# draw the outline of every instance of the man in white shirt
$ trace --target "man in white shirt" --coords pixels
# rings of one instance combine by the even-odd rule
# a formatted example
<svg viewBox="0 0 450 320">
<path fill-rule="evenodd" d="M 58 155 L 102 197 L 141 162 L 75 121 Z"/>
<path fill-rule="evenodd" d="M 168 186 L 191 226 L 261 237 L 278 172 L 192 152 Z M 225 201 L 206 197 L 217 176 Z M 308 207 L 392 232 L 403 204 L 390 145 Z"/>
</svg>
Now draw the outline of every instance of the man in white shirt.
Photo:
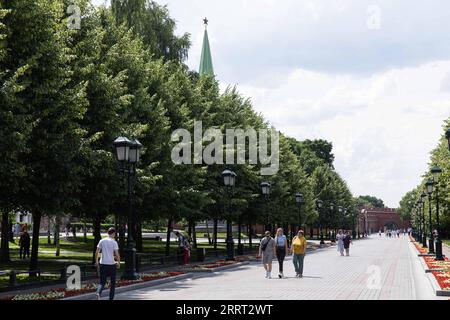
<svg viewBox="0 0 450 320">
<path fill-rule="evenodd" d="M 111 282 L 109 296 L 110 300 L 114 299 L 116 276 L 116 269 L 120 268 L 120 261 L 119 248 L 117 243 L 115 240 L 115 236 L 116 232 L 114 228 L 110 228 L 108 231 L 108 237 L 101 240 L 98 242 L 95 258 L 97 268 L 99 265 L 99 255 L 101 252 L 100 267 L 100 283 L 97 290 L 97 300 L 99 300 L 102 292 L 104 288 L 107 278 L 110 277 Z"/>
</svg>

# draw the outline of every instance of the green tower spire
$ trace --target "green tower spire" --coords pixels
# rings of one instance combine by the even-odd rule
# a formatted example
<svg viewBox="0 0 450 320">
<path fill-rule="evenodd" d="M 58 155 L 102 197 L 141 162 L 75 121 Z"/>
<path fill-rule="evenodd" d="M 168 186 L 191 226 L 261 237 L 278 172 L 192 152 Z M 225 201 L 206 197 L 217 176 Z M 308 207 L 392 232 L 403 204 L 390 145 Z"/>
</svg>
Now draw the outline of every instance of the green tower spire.
<svg viewBox="0 0 450 320">
<path fill-rule="evenodd" d="M 201 58 L 199 72 L 200 76 L 205 75 L 214 75 L 214 73 L 211 54 L 208 35 L 207 29 L 208 21 L 206 18 L 204 19 L 205 29 L 203 43 Z"/>
</svg>

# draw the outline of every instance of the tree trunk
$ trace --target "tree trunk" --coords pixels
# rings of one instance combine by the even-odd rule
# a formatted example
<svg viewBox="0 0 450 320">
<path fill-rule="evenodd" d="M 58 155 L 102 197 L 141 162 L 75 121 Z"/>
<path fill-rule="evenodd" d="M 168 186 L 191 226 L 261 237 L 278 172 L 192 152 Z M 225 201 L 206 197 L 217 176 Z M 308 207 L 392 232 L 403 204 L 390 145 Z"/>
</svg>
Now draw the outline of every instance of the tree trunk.
<svg viewBox="0 0 450 320">
<path fill-rule="evenodd" d="M 94 265 L 95 263 L 95 255 L 97 248 L 98 243 L 101 239 L 101 219 L 100 215 L 96 214 L 93 220 L 94 238 L 93 249 L 92 254 L 93 252 L 92 261 Z"/>
<path fill-rule="evenodd" d="M 197 244 L 196 229 L 196 223 L 194 220 L 192 224 L 193 228 L 193 247 L 196 248 L 197 248 Z"/>
<path fill-rule="evenodd" d="M 170 252 L 170 237 L 172 230 L 172 218 L 169 218 L 168 220 L 167 231 L 166 240 L 166 244 L 165 255 L 168 256 L 169 256 Z"/>
<path fill-rule="evenodd" d="M 125 241 L 125 226 L 121 218 L 119 216 L 119 252 L 121 257 L 124 257 Z"/>
<path fill-rule="evenodd" d="M 241 230 L 242 232 L 241 225 L 241 216 L 239 216 L 238 221 L 238 245 L 241 245 Z"/>
<path fill-rule="evenodd" d="M 136 250 L 139 252 L 143 252 L 143 247 L 142 230 L 142 226 L 141 222 L 136 222 Z"/>
<path fill-rule="evenodd" d="M 6 210 L 2 211 L 2 215 L 1 236 L 1 247 L 0 258 L 0 262 L 5 263 L 10 261 L 9 240 L 8 242 L 9 236 L 9 232 L 11 232 L 9 222 L 8 211 Z"/>
<path fill-rule="evenodd" d="M 252 249 L 252 227 L 251 222 L 249 219 L 248 226 L 248 232 L 249 244 L 249 248 Z"/>
<path fill-rule="evenodd" d="M 87 225 L 85 221 L 84 224 L 83 228 L 84 234 L 84 243 L 87 243 Z"/>
<path fill-rule="evenodd" d="M 57 217 L 55 219 L 55 237 L 56 249 L 55 256 L 59 257 L 60 255 L 60 219 L 61 218 Z"/>
<path fill-rule="evenodd" d="M 72 231 L 74 240 L 75 240 L 77 236 L 76 235 L 76 230 L 77 232 L 76 227 L 77 226 L 72 226 Z"/>
<path fill-rule="evenodd" d="M 216 217 L 214 220 L 213 232 L 214 250 L 217 251 L 217 244 L 218 228 L 218 221 Z"/>
<path fill-rule="evenodd" d="M 192 221 L 190 218 L 188 221 L 188 234 L 190 241 L 192 238 Z"/>
<path fill-rule="evenodd" d="M 208 244 L 211 245 L 212 243 L 209 230 L 209 225 L 208 220 L 205 220 L 206 232 L 207 232 Z"/>
<path fill-rule="evenodd" d="M 37 211 L 33 211 L 33 223 L 32 244 L 31 256 L 29 268 L 30 271 L 34 271 L 38 269 L 38 260 L 39 238 L 40 227 L 41 217 L 41 212 Z M 30 272 L 30 277 L 36 277 L 37 273 L 33 272 L 31 274 Z"/>
<path fill-rule="evenodd" d="M 117 212 L 114 216 L 114 227 L 116 231 L 117 231 L 115 236 L 115 240 L 118 241 L 119 237 L 120 231 L 118 223 L 118 216 Z"/>
<path fill-rule="evenodd" d="M 48 218 L 48 226 L 47 237 L 47 241 L 50 246 L 51 243 L 51 220 L 49 216 Z"/>
</svg>

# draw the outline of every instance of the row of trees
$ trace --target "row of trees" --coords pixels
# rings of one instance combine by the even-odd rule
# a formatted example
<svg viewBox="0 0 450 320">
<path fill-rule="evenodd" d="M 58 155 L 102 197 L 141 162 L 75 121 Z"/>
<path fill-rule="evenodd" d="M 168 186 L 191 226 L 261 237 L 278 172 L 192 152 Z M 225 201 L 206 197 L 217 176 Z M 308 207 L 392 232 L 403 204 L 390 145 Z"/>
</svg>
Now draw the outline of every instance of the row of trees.
<svg viewBox="0 0 450 320">
<path fill-rule="evenodd" d="M 192 128 L 195 120 L 202 120 L 204 128 L 249 128 L 260 129 L 269 128 L 269 124 L 253 110 L 251 102 L 232 87 L 221 93 L 214 77 L 202 76 L 188 69 L 184 63 L 190 44 L 189 35 L 175 36 L 174 30 L 176 26 L 166 8 L 148 0 L 112 0 L 109 8 L 92 6 L 89 0 L 78 0 L 83 16 L 80 30 L 68 29 L 66 9 L 70 1 L 26 0 L 0 0 L 0 207 L 2 214 L 2 235 L 8 234 L 8 213 L 19 210 L 33 213 L 33 236 L 30 269 L 38 268 L 39 227 L 44 216 L 58 218 L 67 215 L 91 221 L 96 244 L 99 239 L 101 222 L 113 216 L 119 227 L 120 247 L 124 247 L 126 200 L 124 179 L 117 169 L 112 142 L 119 135 L 138 138 L 145 147 L 139 168 L 134 197 L 135 225 L 129 227 L 137 242 L 137 249 L 142 250 L 141 223 L 166 219 L 169 233 L 174 221 L 186 220 L 193 230 L 196 220 L 213 219 L 216 223 L 231 211 L 234 221 L 251 226 L 257 223 L 265 224 L 267 217 L 263 212 L 269 212 L 269 222 L 274 225 L 297 224 L 298 218 L 294 194 L 301 191 L 305 201 L 302 207 L 303 222 L 316 226 L 319 221 L 315 204 L 317 199 L 347 208 L 347 216 L 334 214 L 322 217 L 324 227 L 351 227 L 357 203 L 353 198 L 345 182 L 334 169 L 331 143 L 321 140 L 298 141 L 280 134 L 280 171 L 267 179 L 272 185 L 269 203 L 260 196 L 259 166 L 242 165 L 228 166 L 239 175 L 230 202 L 223 186 L 220 174 L 227 166 L 176 165 L 171 160 L 171 133 L 178 128 Z M 1 261 L 9 261 L 8 237 L 2 236 Z"/>
<path fill-rule="evenodd" d="M 413 210 L 422 193 L 427 191 L 425 185 L 428 180 L 433 179 L 431 169 L 436 166 L 442 170 L 438 182 L 440 210 L 439 214 L 441 238 L 450 238 L 450 155 L 448 141 L 445 136 L 445 132 L 450 128 L 450 117 L 443 123 L 443 133 L 436 148 L 431 151 L 430 155 L 430 159 L 427 171 L 422 175 L 420 184 L 404 195 L 400 203 L 399 212 L 403 219 L 410 219 L 417 227 L 421 218 L 421 211 Z M 432 219 L 433 229 L 436 225 L 436 195 L 434 192 L 431 206 L 432 208 Z M 426 222 L 427 230 L 429 230 L 428 214 L 429 210 L 429 200 L 425 201 Z"/>
</svg>

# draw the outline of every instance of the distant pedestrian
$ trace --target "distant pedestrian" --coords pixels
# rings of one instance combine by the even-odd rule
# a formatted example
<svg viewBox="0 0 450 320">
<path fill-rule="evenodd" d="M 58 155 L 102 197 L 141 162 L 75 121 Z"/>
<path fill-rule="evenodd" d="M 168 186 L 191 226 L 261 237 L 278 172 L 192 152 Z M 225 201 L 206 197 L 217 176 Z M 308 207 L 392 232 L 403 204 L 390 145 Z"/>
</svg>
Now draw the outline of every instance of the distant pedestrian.
<svg viewBox="0 0 450 320">
<path fill-rule="evenodd" d="M 99 300 L 106 283 L 107 278 L 110 277 L 110 284 L 109 301 L 114 299 L 116 280 L 116 269 L 120 268 L 120 261 L 119 248 L 115 238 L 116 231 L 113 227 L 108 230 L 108 237 L 101 239 L 98 244 L 95 256 L 95 260 L 96 266 L 100 268 L 100 283 L 96 292 L 97 300 Z M 99 262 L 99 255 L 101 252 L 101 257 Z"/>
<path fill-rule="evenodd" d="M 345 254 L 347 256 L 349 256 L 349 251 L 350 245 L 352 242 L 352 238 L 349 231 L 347 231 L 343 240 L 344 244 Z"/>
<path fill-rule="evenodd" d="M 191 247 L 190 246 L 189 242 L 186 237 L 183 236 L 180 232 L 176 231 L 175 234 L 177 237 L 179 252 L 183 257 L 183 263 L 184 265 L 188 264 L 189 260 Z"/>
<path fill-rule="evenodd" d="M 275 240 L 271 237 L 271 233 L 270 231 L 266 231 L 265 233 L 265 237 L 261 240 L 259 250 L 259 257 L 263 256 L 262 257 L 262 261 L 264 268 L 266 272 L 266 278 L 271 279 L 272 263 L 274 256 L 276 256 L 276 245 Z"/>
<path fill-rule="evenodd" d="M 382 234 L 381 229 L 379 231 L 379 236 L 381 239 Z"/>
<path fill-rule="evenodd" d="M 30 243 L 31 241 L 29 233 L 28 233 L 26 227 L 20 236 L 19 241 L 19 255 L 20 259 L 22 259 L 29 258 L 30 254 Z"/>
<path fill-rule="evenodd" d="M 277 232 L 275 239 L 276 245 L 276 254 L 279 265 L 279 272 L 278 277 L 281 278 L 279 279 L 284 278 L 283 268 L 283 264 L 285 257 L 288 252 L 288 245 L 286 236 L 283 233 L 283 229 L 278 227 Z"/>
<path fill-rule="evenodd" d="M 293 254 L 293 262 L 296 273 L 296 277 L 302 278 L 303 276 L 303 271 L 305 252 L 306 254 L 307 243 L 306 239 L 304 236 L 304 232 L 303 230 L 299 230 L 297 236 L 293 238 L 291 247 L 291 251 Z"/>
<path fill-rule="evenodd" d="M 401 237 L 400 236 L 400 229 L 397 229 L 397 238 Z"/>
<path fill-rule="evenodd" d="M 340 253 L 341 256 L 344 256 L 344 239 L 345 235 L 344 235 L 342 230 L 339 230 L 337 235 L 336 238 L 338 242 L 338 248 L 337 248 Z"/>
</svg>

